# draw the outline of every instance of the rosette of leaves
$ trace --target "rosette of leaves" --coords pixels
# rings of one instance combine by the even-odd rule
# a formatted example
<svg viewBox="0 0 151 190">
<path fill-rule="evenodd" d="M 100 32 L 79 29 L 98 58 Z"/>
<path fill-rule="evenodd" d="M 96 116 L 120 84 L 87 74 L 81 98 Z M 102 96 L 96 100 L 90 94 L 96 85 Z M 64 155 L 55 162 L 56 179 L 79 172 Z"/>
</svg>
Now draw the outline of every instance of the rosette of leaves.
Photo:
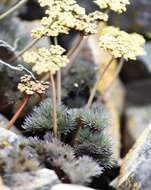
<svg viewBox="0 0 151 190">
<path fill-rule="evenodd" d="M 84 108 L 78 109 L 68 109 L 62 105 L 57 107 L 58 123 L 58 131 L 60 139 L 62 142 L 72 146 L 75 152 L 76 156 L 89 156 L 98 162 L 103 168 L 107 168 L 111 167 L 112 163 L 112 159 L 111 142 L 109 137 L 105 133 L 105 129 L 110 126 L 109 117 L 107 110 L 103 107 L 99 108 L 94 106 L 92 110 Z M 43 137 L 47 132 L 52 134 L 53 128 L 52 130 L 52 125 L 50 117 L 51 113 L 51 106 L 50 99 L 46 99 L 40 106 L 35 108 L 34 110 L 25 120 L 23 127 L 28 134 L 32 136 L 36 136 Z"/>
<path fill-rule="evenodd" d="M 69 145 L 64 144 L 64 143 L 59 140 L 54 138 L 50 135 L 46 135 L 43 140 L 41 140 L 37 138 L 30 138 L 26 145 L 26 148 L 28 145 L 28 150 L 30 150 L 30 153 L 37 159 L 38 159 L 43 167 L 46 167 L 55 171 L 61 181 L 66 183 L 83 184 L 87 184 L 91 182 L 92 177 L 102 174 L 102 172 L 103 168 L 99 166 L 99 164 L 90 157 L 86 156 L 81 156 L 77 157 L 74 152 L 74 149 Z"/>
<path fill-rule="evenodd" d="M 51 132 L 53 131 L 52 126 L 51 114 L 52 110 L 51 100 L 49 99 L 45 99 L 40 105 L 40 106 L 34 108 L 33 112 L 25 118 L 25 121 L 22 127 L 25 129 L 25 133 L 28 133 L 33 136 L 44 136 L 47 132 Z M 72 130 L 73 132 L 74 126 L 74 119 L 67 108 L 66 107 L 62 105 L 63 106 L 57 106 L 57 119 L 60 136 L 64 136 L 62 137 L 63 139 L 66 135 L 71 133 Z"/>
</svg>

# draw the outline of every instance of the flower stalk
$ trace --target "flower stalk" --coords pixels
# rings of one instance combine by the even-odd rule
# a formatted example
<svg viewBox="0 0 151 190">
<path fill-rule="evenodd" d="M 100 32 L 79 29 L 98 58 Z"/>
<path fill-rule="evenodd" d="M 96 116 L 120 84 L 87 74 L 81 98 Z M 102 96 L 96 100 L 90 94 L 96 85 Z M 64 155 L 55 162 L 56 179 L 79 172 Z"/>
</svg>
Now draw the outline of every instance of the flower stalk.
<svg viewBox="0 0 151 190">
<path fill-rule="evenodd" d="M 40 39 L 36 39 L 32 40 L 29 44 L 26 45 L 24 49 L 23 49 L 10 60 L 11 63 L 15 62 L 18 58 L 22 56 L 25 52 L 32 48 Z"/>
<path fill-rule="evenodd" d="M 56 92 L 57 96 L 56 94 L 57 98 L 58 105 L 62 104 L 61 103 L 61 98 L 62 94 L 61 89 L 61 69 L 57 71 L 56 75 L 57 81 L 56 80 L 57 85 L 55 86 L 57 86 L 56 90 L 57 90 Z M 58 45 L 58 41 L 57 37 L 54 37 L 54 45 Z"/>
<path fill-rule="evenodd" d="M 19 108 L 13 117 L 9 122 L 6 128 L 6 129 L 10 130 L 13 126 L 16 121 L 23 112 L 29 101 L 31 96 L 30 95 L 26 95 L 26 96 L 24 100 Z"/>
<path fill-rule="evenodd" d="M 96 93 L 98 85 L 103 78 L 106 73 L 111 65 L 114 59 L 113 56 L 111 59 L 104 69 L 101 75 L 100 74 L 100 78 L 99 76 L 92 90 L 91 91 L 90 96 L 88 100 L 88 102 L 86 106 L 88 108 L 92 107 L 91 106 Z"/>
<path fill-rule="evenodd" d="M 125 59 L 121 58 L 119 63 L 117 67 L 115 72 L 111 81 L 106 88 L 103 94 L 102 95 L 103 99 L 107 97 L 108 94 L 111 90 L 115 81 L 119 75 L 122 68 L 124 64 L 124 60 Z"/>
<path fill-rule="evenodd" d="M 0 20 L 2 20 L 7 17 L 21 7 L 29 0 L 22 0 L 19 2 L 10 9 L 1 15 L 0 16 Z"/>
<path fill-rule="evenodd" d="M 81 48 L 80 47 L 82 46 L 83 42 L 85 42 L 84 38 L 85 40 L 84 36 L 81 35 L 77 38 L 79 39 L 76 39 L 75 43 L 72 48 L 68 51 L 67 56 L 70 60 L 70 62 L 64 70 L 64 73 L 62 74 L 66 75 L 67 75 L 67 74 L 72 66 L 73 63 L 75 59 L 76 56 L 77 58 L 77 55 L 79 52 Z"/>
<path fill-rule="evenodd" d="M 58 133 L 57 118 L 57 108 L 56 93 L 56 89 L 54 77 L 50 72 L 50 79 L 51 87 L 52 91 L 51 89 L 52 95 L 51 94 L 52 98 L 52 114 L 51 112 L 52 115 L 51 116 L 53 128 L 54 135 L 57 139 Z"/>
</svg>

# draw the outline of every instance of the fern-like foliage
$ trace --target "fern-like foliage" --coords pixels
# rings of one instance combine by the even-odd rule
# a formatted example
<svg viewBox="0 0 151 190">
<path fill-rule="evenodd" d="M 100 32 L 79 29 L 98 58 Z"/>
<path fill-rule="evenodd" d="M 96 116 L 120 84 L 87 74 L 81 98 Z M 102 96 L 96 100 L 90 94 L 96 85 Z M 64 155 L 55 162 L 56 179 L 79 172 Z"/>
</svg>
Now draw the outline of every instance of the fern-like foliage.
<svg viewBox="0 0 151 190">
<path fill-rule="evenodd" d="M 58 123 L 58 127 L 60 136 L 62 142 L 68 144 L 73 147 L 74 151 L 77 156 L 89 156 L 97 161 L 103 168 L 107 168 L 112 166 L 112 158 L 111 141 L 105 132 L 106 127 L 109 127 L 110 123 L 109 120 L 109 116 L 106 109 L 102 106 L 99 108 L 95 106 L 92 109 L 92 110 L 84 108 L 78 109 L 68 109 L 62 105 L 57 107 Z M 52 135 L 52 125 L 50 117 L 51 113 L 51 103 L 50 99 L 46 99 L 39 107 L 35 108 L 32 114 L 26 118 L 24 123 L 23 128 L 32 134 L 41 137 L 41 134 L 45 134 L 48 132 Z"/>
<path fill-rule="evenodd" d="M 83 156 L 81 157 L 75 156 L 74 149 L 70 146 L 63 143 L 57 139 L 54 138 L 49 135 L 48 135 L 44 137 L 44 140 L 40 140 L 37 138 L 30 138 L 27 144 L 30 149 L 31 154 L 36 156 L 35 157 L 46 167 L 55 170 L 58 176 L 62 181 L 62 182 L 78 184 L 85 184 L 91 182 L 92 177 L 100 175 L 102 173 L 102 169 L 96 161 L 95 161 L 91 158 L 87 156 Z"/>
</svg>

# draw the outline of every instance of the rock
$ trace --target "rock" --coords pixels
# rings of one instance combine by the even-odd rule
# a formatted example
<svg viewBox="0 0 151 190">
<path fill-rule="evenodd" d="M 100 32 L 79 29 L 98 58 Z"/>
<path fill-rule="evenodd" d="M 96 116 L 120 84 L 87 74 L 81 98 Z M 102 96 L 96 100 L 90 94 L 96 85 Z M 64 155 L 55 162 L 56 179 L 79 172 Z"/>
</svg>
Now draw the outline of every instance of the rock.
<svg viewBox="0 0 151 190">
<path fill-rule="evenodd" d="M 133 140 L 136 141 L 142 133 L 147 127 L 149 124 L 151 120 L 151 106 L 149 105 L 147 106 L 137 106 L 129 107 L 127 111 L 127 119 L 128 121 L 127 126 L 128 130 L 131 135 L 132 138 L 133 136 Z"/>
<path fill-rule="evenodd" d="M 11 189 L 7 187 L 3 184 L 3 181 L 0 177 L 0 190 L 11 190 Z"/>
<path fill-rule="evenodd" d="M 148 105 L 132 105 L 127 107 L 127 109 L 125 109 L 125 118 L 122 127 L 123 125 L 122 132 L 122 142 L 123 146 L 122 153 L 122 157 L 126 155 L 129 150 L 134 144 L 138 138 L 139 138 L 142 133 L 147 127 L 149 124 L 151 120 L 151 106 L 150 104 Z M 149 102 L 149 99 L 148 100 Z"/>
<path fill-rule="evenodd" d="M 129 61 L 124 64 L 121 74 L 122 79 L 125 83 L 129 85 L 130 84 L 138 81 L 138 82 L 146 80 L 150 80 L 151 78 L 151 67 L 150 63 L 151 55 L 150 53 L 151 49 L 151 42 L 146 42 L 145 46 L 144 47 L 146 54 L 144 56 L 138 57 L 139 58 L 135 61 Z"/>
<path fill-rule="evenodd" d="M 14 4 L 18 1 L 16 0 L 1 0 L 0 3 L 0 14 L 1 14 L 6 11 L 12 6 L 14 5 L 12 4 Z"/>
<path fill-rule="evenodd" d="M 72 57 L 72 61 L 70 62 L 73 64 L 70 64 L 64 69 L 62 79 L 62 97 L 64 104 L 71 108 L 77 108 L 85 106 L 88 100 L 89 94 L 90 94 L 90 90 L 94 85 L 96 78 L 96 70 L 95 68 L 96 64 L 96 60 L 99 61 L 96 58 L 94 49 L 96 46 L 96 38 L 95 35 L 92 39 L 92 37 L 88 40 L 86 37 L 82 42 L 79 49 L 76 51 Z M 77 40 L 80 40 L 77 37 L 74 43 L 77 43 Z"/>
<path fill-rule="evenodd" d="M 132 82 L 128 85 L 126 87 L 127 91 L 126 95 L 126 99 L 127 105 L 129 105 L 142 106 L 150 104 L 151 94 L 150 90 L 149 90 L 151 87 L 151 79 L 146 79 L 148 80 L 144 79 L 146 80 L 139 80 L 136 82 Z"/>
<path fill-rule="evenodd" d="M 118 164 L 111 169 L 110 169 L 105 173 L 103 177 L 100 181 L 104 182 L 100 185 L 101 189 L 105 189 L 109 188 L 110 189 L 109 185 L 105 185 L 110 183 L 108 181 L 112 181 L 118 174 L 120 162 L 121 158 L 120 159 L 121 147 L 121 133 L 120 117 L 123 111 L 124 100 L 125 96 L 125 90 L 122 84 L 118 78 L 114 83 L 112 88 L 110 92 L 106 95 L 110 95 L 105 98 L 104 97 L 102 102 L 103 102 L 109 113 L 109 115 L 111 123 L 110 127 L 108 127 L 106 131 L 109 135 L 111 138 L 113 143 L 112 148 L 114 161 L 115 159 L 117 163 Z M 117 64 L 116 62 L 113 62 L 105 76 L 98 86 L 98 90 L 102 95 L 112 80 L 113 74 L 115 72 Z M 103 51 L 98 48 L 96 52 L 97 62 L 99 61 L 99 65 L 101 69 L 102 73 L 106 65 L 111 59 L 110 55 Z M 109 180 L 108 176 L 112 176 Z M 100 183 L 96 181 L 94 184 Z"/>
<path fill-rule="evenodd" d="M 134 0 L 129 2 L 131 2 L 131 3 L 128 7 L 128 9 L 126 13 L 121 15 L 115 14 L 110 17 L 111 19 L 111 23 L 115 25 L 119 26 L 125 30 L 137 32 L 145 34 L 149 33 L 151 30 L 151 25 L 150 21 L 151 17 L 150 10 L 151 12 L 151 1 L 149 0 Z"/>
<path fill-rule="evenodd" d="M 60 183 L 60 182 L 57 176 L 54 171 L 47 169 L 41 169 L 35 172 L 32 172 L 16 173 L 9 175 L 5 176 L 4 180 L 5 184 L 13 190 L 50 190 L 53 185 Z"/>
<path fill-rule="evenodd" d="M 131 83 L 134 83 L 138 81 L 139 82 L 144 80 L 148 80 L 151 79 L 151 73 L 148 68 L 145 64 L 145 63 L 141 62 L 143 61 L 139 59 L 135 61 L 129 61 L 125 63 L 123 67 L 120 75 L 122 79 L 123 82 L 127 85 L 131 85 Z"/>
<path fill-rule="evenodd" d="M 35 20 L 30 22 L 28 21 L 21 21 L 24 28 L 24 30 L 26 33 L 27 35 L 28 33 L 29 38 L 29 42 L 33 40 L 31 36 L 31 31 L 36 28 L 40 26 L 40 20 Z M 37 48 L 46 47 L 48 48 L 50 43 L 48 38 L 43 38 L 32 47 Z"/>
<path fill-rule="evenodd" d="M 108 128 L 108 132 L 113 140 L 113 151 L 115 159 L 116 160 L 120 160 L 121 141 L 120 127 L 120 117 L 123 111 L 124 100 L 125 96 L 125 90 L 122 83 L 121 83 L 119 79 L 117 79 L 114 83 L 112 88 L 110 92 L 106 95 L 110 94 L 107 96 L 107 100 L 105 102 L 106 106 L 108 109 L 111 117 L 112 127 Z M 115 72 L 117 64 L 115 63 L 117 62 L 113 62 L 105 76 L 101 81 L 98 87 L 98 89 L 102 95 L 104 92 L 112 80 L 114 72 Z M 110 60 L 111 58 L 108 54 L 100 50 L 100 54 L 102 58 L 102 60 L 100 57 L 100 68 L 102 69 L 101 72 L 103 72 L 103 70 Z"/>
<path fill-rule="evenodd" d="M 12 150 L 15 149 L 15 150 L 18 149 L 18 144 L 20 140 L 19 136 L 18 136 L 14 133 L 10 131 L 0 127 L 0 159 L 4 159 L 2 158 L 7 157 Z"/>
<path fill-rule="evenodd" d="M 0 127 L 0 141 L 7 140 L 9 143 L 10 144 L 13 146 L 17 144 L 20 139 L 21 138 L 14 133 L 10 131 Z"/>
<path fill-rule="evenodd" d="M 82 186 L 77 185 L 65 184 L 59 184 L 54 186 L 53 186 L 51 190 L 92 190 L 94 189 L 90 188 Z"/>
<path fill-rule="evenodd" d="M 31 0 L 27 2 L 25 6 L 21 9 L 20 10 L 19 17 L 24 20 L 34 20 L 41 19 L 45 14 L 45 9 L 42 9 L 37 1 L 38 0 Z M 34 9 L 34 13 L 33 11 Z"/>
<path fill-rule="evenodd" d="M 151 179 L 150 181 L 151 175 L 151 159 L 150 161 L 151 155 L 151 123 L 138 140 L 137 142 L 124 159 L 122 164 L 119 177 L 118 177 L 116 189 L 121 190 L 136 189 L 149 190 L 151 186 Z"/>
<path fill-rule="evenodd" d="M 109 111 L 111 118 L 111 123 L 112 121 L 111 127 L 107 129 L 107 133 L 111 136 L 113 145 L 112 144 L 113 156 L 114 158 L 117 162 L 120 161 L 120 155 L 121 145 L 121 141 L 120 126 L 121 128 L 120 123 L 120 116 L 118 111 L 116 110 L 115 106 L 116 105 L 112 103 L 114 102 L 108 102 L 107 105 L 107 107 Z"/>
<path fill-rule="evenodd" d="M 123 112 L 124 107 L 125 95 L 125 89 L 123 85 L 118 78 L 114 83 L 111 93 L 106 103 L 107 106 L 109 110 L 110 111 L 112 124 L 110 129 L 108 129 L 108 131 L 111 136 L 113 140 L 113 151 L 115 159 L 115 160 L 120 161 L 121 147 L 122 147 L 121 142 L 121 116 Z"/>
<path fill-rule="evenodd" d="M 151 67 L 150 63 L 151 55 L 150 53 L 151 49 L 151 42 L 147 42 L 145 45 L 144 50 L 145 48 L 146 55 L 143 56 L 138 59 L 141 60 L 144 64 L 145 65 L 147 66 L 149 72 L 151 73 Z"/>
<path fill-rule="evenodd" d="M 1 67 L 0 68 L 0 93 L 1 99 L 0 112 L 4 114 L 6 114 L 10 116 L 10 113 L 13 113 L 15 103 L 21 98 L 21 94 L 16 89 L 19 80 L 22 73 L 21 72 L 17 72 L 13 70 L 9 69 L 4 66 L 3 66 Z M 27 31 L 26 31 L 24 26 L 20 20 L 16 18 L 12 17 L 1 22 L 1 28 L 0 33 L 1 39 L 9 44 L 13 47 L 17 49 L 18 51 L 22 49 L 29 41 L 30 40 Z M 8 53 L 5 49 L 6 48 L 0 48 L 0 58 L 4 61 L 9 63 L 9 60 L 12 58 L 12 54 Z M 18 61 L 18 64 L 23 64 L 22 61 Z"/>
</svg>

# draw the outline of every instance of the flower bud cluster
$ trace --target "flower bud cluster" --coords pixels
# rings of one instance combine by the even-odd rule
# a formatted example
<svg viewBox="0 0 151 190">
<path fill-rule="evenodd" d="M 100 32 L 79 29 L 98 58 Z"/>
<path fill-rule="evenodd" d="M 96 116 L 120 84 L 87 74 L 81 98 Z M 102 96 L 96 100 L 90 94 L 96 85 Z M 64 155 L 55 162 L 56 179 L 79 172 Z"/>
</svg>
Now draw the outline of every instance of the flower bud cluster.
<svg viewBox="0 0 151 190">
<path fill-rule="evenodd" d="M 126 11 L 126 6 L 130 4 L 130 0 L 94 0 L 95 3 L 102 9 L 106 9 L 108 8 L 115 12 L 122 13 Z"/>
<path fill-rule="evenodd" d="M 18 85 L 18 89 L 21 90 L 19 91 L 28 95 L 38 94 L 40 95 L 45 94 L 45 91 L 49 88 L 49 84 L 48 82 L 38 81 L 36 80 L 35 82 L 30 75 L 25 75 L 21 77 L 21 81 Z"/>
<path fill-rule="evenodd" d="M 60 34 L 67 34 L 71 31 L 69 30 L 74 30 L 78 31 L 84 35 L 87 35 L 96 33 L 97 25 L 97 21 L 107 21 L 109 16 L 105 13 L 98 11 L 92 12 L 94 13 L 86 14 L 86 13 L 85 9 L 79 5 L 77 3 L 75 0 L 39 0 L 40 6 L 42 7 L 46 7 L 46 16 L 42 18 L 40 27 L 32 31 L 32 37 L 36 39 L 39 39 L 44 36 L 51 36 L 55 37 L 59 35 Z"/>
<path fill-rule="evenodd" d="M 48 73 L 55 74 L 58 70 L 59 72 L 60 68 L 65 67 L 69 62 L 69 60 L 66 55 L 63 55 L 63 54 L 65 51 L 65 49 L 58 45 L 51 45 L 49 49 L 45 48 L 39 48 L 29 52 L 26 52 L 23 56 L 23 58 L 25 62 L 30 64 L 34 64 L 33 69 L 33 71 L 40 75 L 44 73 Z"/>
</svg>

